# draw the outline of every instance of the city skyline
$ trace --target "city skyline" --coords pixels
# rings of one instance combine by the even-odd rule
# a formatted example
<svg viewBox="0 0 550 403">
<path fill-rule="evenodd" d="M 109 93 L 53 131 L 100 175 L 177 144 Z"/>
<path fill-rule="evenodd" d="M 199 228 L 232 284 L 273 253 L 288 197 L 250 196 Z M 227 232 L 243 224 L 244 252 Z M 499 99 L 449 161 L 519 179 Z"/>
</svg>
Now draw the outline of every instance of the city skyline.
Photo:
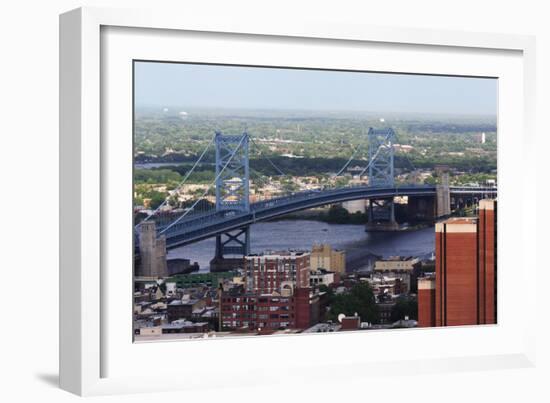
<svg viewBox="0 0 550 403">
<path fill-rule="evenodd" d="M 136 62 L 134 90 L 134 284 L 133 307 L 134 341 L 228 337 L 485 324 L 496 323 L 496 226 L 497 168 L 496 79 L 349 72 Z M 402 118 L 413 111 L 425 115 L 441 114 L 434 118 Z M 474 113 L 473 119 L 454 118 Z M 147 110 L 144 103 L 159 104 Z"/>
</svg>

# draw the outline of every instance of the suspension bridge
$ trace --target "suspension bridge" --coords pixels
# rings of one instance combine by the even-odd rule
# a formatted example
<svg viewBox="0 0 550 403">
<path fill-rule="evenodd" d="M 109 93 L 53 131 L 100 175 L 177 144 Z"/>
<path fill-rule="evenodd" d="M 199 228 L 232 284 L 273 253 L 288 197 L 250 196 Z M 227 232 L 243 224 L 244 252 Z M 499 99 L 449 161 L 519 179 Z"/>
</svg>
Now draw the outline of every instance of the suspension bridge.
<svg viewBox="0 0 550 403">
<path fill-rule="evenodd" d="M 228 135 L 217 131 L 199 158 L 185 176 L 179 187 L 183 185 L 204 159 L 209 147 L 215 144 L 215 177 L 200 196 L 195 199 L 191 205 L 178 214 L 162 214 L 166 201 L 141 222 L 136 225 L 136 237 L 140 237 L 140 228 L 147 222 L 155 222 L 156 237 L 165 239 L 167 249 L 184 246 L 209 238 L 216 237 L 215 258 L 222 259 L 227 255 L 245 255 L 250 253 L 250 225 L 302 210 L 353 200 L 368 200 L 368 229 L 385 228 L 395 228 L 394 197 L 407 196 L 410 209 L 428 218 L 433 219 L 451 214 L 451 205 L 457 206 L 462 203 L 473 203 L 482 198 L 495 198 L 497 193 L 496 187 L 463 186 L 450 186 L 446 183 L 435 185 L 413 184 L 395 184 L 394 151 L 395 133 L 391 128 L 377 129 L 370 128 L 367 136 L 368 144 L 359 144 L 345 164 L 334 176 L 339 177 L 349 166 L 363 147 L 368 146 L 368 163 L 360 173 L 360 177 L 367 174 L 368 185 L 329 187 L 302 191 L 290 192 L 265 200 L 250 203 L 250 183 L 249 144 L 257 145 L 253 138 L 246 132 L 239 135 Z M 264 156 L 280 176 L 285 174 L 268 156 Z M 207 202 L 208 198 L 212 199 L 212 193 L 215 193 L 215 203 Z"/>
</svg>

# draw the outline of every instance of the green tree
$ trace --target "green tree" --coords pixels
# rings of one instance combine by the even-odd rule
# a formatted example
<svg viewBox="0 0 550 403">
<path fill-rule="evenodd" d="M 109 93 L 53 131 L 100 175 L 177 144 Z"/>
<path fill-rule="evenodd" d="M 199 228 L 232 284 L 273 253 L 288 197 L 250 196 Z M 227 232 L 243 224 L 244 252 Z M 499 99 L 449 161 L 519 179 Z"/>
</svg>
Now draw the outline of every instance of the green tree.
<svg viewBox="0 0 550 403">
<path fill-rule="evenodd" d="M 155 209 L 159 207 L 165 200 L 166 198 L 166 194 L 161 192 L 153 191 L 152 190 L 149 197 L 151 198 L 150 207 L 151 209 Z"/>
<path fill-rule="evenodd" d="M 416 297 L 401 295 L 397 300 L 395 305 L 392 309 L 391 316 L 391 320 L 395 322 L 399 320 L 405 319 L 406 315 L 410 320 L 417 320 L 418 316 L 418 305 Z"/>
<path fill-rule="evenodd" d="M 168 169 L 136 169 L 134 172 L 134 179 L 136 184 L 143 183 L 155 184 L 158 183 L 179 182 L 182 178 L 179 173 Z"/>
<path fill-rule="evenodd" d="M 332 205 L 329 210 L 328 213 L 327 221 L 329 222 L 336 223 L 347 223 L 349 220 L 349 215 L 348 211 L 344 208 L 340 206 L 336 205 Z"/>
<path fill-rule="evenodd" d="M 327 296 L 326 297 L 328 302 L 328 306 L 330 306 L 331 305 L 333 301 L 335 296 L 334 291 L 333 289 L 324 284 L 320 284 L 319 287 L 319 292 L 325 292 Z"/>
<path fill-rule="evenodd" d="M 356 312 L 362 321 L 377 323 L 379 319 L 378 309 L 375 302 L 375 298 L 371 288 L 368 283 L 362 282 L 353 286 L 349 292 L 337 295 L 335 295 L 330 306 L 329 318 L 334 321 L 336 321 L 339 314 L 344 314 L 348 316 L 353 316 Z"/>
</svg>

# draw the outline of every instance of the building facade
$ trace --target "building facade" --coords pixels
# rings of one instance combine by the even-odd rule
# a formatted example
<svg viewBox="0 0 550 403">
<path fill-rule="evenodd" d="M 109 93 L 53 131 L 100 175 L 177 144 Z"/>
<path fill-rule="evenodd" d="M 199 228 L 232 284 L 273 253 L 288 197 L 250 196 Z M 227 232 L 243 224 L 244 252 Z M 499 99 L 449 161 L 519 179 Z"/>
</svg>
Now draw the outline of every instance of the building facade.
<svg viewBox="0 0 550 403">
<path fill-rule="evenodd" d="M 329 244 L 323 244 L 319 245 L 313 245 L 310 261 L 311 266 L 311 270 L 316 271 L 320 269 L 324 269 L 342 274 L 346 273 L 346 258 L 345 251 L 333 250 Z"/>
<path fill-rule="evenodd" d="M 479 218 L 452 218 L 436 224 L 436 268 L 435 291 L 435 326 L 444 326 L 484 324 L 496 323 L 496 200 L 481 200 L 479 204 Z"/>
<path fill-rule="evenodd" d="M 182 319 L 188 319 L 192 318 L 193 311 L 205 306 L 205 300 L 193 299 L 183 300 L 177 299 L 170 302 L 167 306 L 167 317 L 169 322 Z"/>
<path fill-rule="evenodd" d="M 376 260 L 374 268 L 374 274 L 392 277 L 401 279 L 403 287 L 401 292 L 416 292 L 416 280 L 420 270 L 421 264 L 417 258 L 395 256 L 384 260 Z"/>
<path fill-rule="evenodd" d="M 230 293 L 222 293 L 221 300 L 221 319 L 222 329 L 240 329 L 255 330 L 268 329 L 275 330 L 296 327 L 295 309 L 294 296 L 266 295 L 262 295 L 255 293 L 241 292 L 243 293 L 228 292 Z"/>
<path fill-rule="evenodd" d="M 339 279 L 338 273 L 322 269 L 310 272 L 310 287 L 314 287 L 322 285 L 328 286 L 340 280 Z"/>
<path fill-rule="evenodd" d="M 245 261 L 244 268 L 246 280 L 246 291 L 254 293 L 265 294 L 270 294 L 276 292 L 280 292 L 283 285 L 290 285 L 294 288 L 309 288 L 310 284 L 310 254 L 306 252 L 282 251 L 284 252 L 268 253 L 257 255 L 249 255 L 244 258 Z"/>
<path fill-rule="evenodd" d="M 348 213 L 352 214 L 356 213 L 360 213 L 364 214 L 366 211 L 366 201 L 363 199 L 359 200 L 355 200 L 347 201 L 342 203 L 342 207 L 348 211 Z"/>
<path fill-rule="evenodd" d="M 319 317 L 318 308 L 318 297 L 317 299 L 317 303 L 314 304 L 310 303 L 310 288 L 297 288 L 294 292 L 294 305 L 295 321 L 294 326 L 298 329 L 305 329 L 311 326 L 312 318 L 312 308 L 317 306 L 317 311 L 315 315 L 317 319 L 316 321 L 317 323 Z"/>
<path fill-rule="evenodd" d="M 435 326 L 435 309 L 436 311 L 435 300 L 436 296 L 435 292 L 436 284 L 435 277 L 424 277 L 418 279 L 418 292 L 417 296 L 418 302 L 418 327 L 431 327 Z"/>
<path fill-rule="evenodd" d="M 497 202 L 494 200 L 480 200 L 478 209 L 479 221 L 478 251 L 480 264 L 479 271 L 479 282 L 480 292 L 479 315 L 481 323 L 497 323 L 497 283 L 496 285 L 497 275 L 496 257 L 497 251 L 497 223 L 496 218 Z"/>
</svg>

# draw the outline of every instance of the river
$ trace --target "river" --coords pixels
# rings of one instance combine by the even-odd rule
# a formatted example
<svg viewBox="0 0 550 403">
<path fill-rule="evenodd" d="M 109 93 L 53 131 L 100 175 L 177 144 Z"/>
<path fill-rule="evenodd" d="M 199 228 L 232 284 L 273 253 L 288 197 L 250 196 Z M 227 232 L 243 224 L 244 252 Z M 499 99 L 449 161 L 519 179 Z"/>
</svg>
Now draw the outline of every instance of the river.
<svg viewBox="0 0 550 403">
<path fill-rule="evenodd" d="M 394 232 L 365 232 L 365 227 L 361 225 L 330 224 L 318 221 L 304 220 L 281 220 L 277 221 L 257 223 L 251 226 L 251 253 L 260 253 L 266 250 L 279 250 L 296 249 L 311 250 L 312 245 L 316 243 L 329 243 L 333 248 L 346 250 L 347 271 L 367 268 L 377 256 L 387 257 L 396 255 L 428 258 L 434 251 L 435 245 L 434 226 L 417 230 Z M 209 263 L 214 255 L 215 239 L 209 239 L 191 245 L 170 250 L 168 254 L 168 258 L 186 258 L 199 263 L 201 272 L 209 272 Z"/>
</svg>

